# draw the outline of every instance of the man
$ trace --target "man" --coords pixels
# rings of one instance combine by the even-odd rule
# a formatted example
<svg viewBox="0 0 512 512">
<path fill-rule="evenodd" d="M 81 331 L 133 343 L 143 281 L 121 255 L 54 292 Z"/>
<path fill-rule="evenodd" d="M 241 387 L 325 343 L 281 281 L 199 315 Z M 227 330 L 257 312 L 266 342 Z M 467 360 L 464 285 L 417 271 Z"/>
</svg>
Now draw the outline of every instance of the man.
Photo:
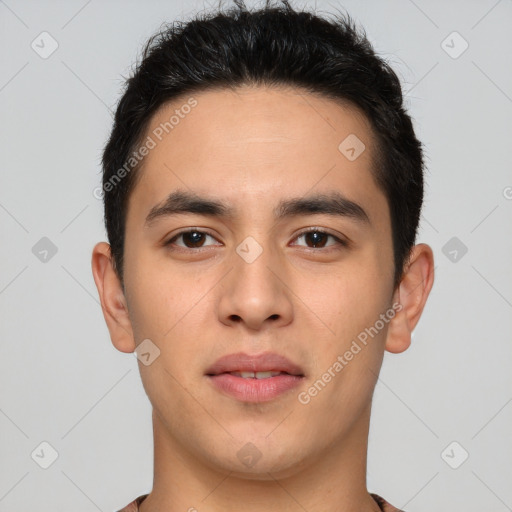
<svg viewBox="0 0 512 512">
<path fill-rule="evenodd" d="M 112 342 L 120 352 L 137 352 L 142 381 L 153 408 L 154 452 L 154 484 L 151 492 L 132 501 L 123 511 L 226 511 L 391 512 L 399 510 L 366 488 L 366 460 L 372 397 L 385 350 L 397 354 L 407 349 L 433 284 L 433 255 L 429 245 L 415 243 L 423 196 L 423 153 L 403 104 L 399 80 L 348 17 L 330 21 L 306 12 L 296 12 L 287 2 L 252 12 L 236 1 L 237 7 L 167 28 L 148 42 L 142 61 L 127 84 L 103 158 L 105 219 L 110 244 L 99 242 L 93 250 L 92 268 Z"/>
</svg>

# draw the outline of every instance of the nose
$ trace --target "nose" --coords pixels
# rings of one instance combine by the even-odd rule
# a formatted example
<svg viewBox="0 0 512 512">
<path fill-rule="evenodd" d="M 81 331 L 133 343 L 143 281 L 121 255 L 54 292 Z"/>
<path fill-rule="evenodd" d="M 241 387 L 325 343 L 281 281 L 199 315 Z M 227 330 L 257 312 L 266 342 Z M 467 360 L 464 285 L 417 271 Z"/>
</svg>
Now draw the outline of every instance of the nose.
<svg viewBox="0 0 512 512">
<path fill-rule="evenodd" d="M 219 321 L 227 325 L 243 324 L 250 330 L 263 330 L 267 326 L 281 327 L 289 324 L 293 318 L 293 294 L 287 282 L 289 278 L 284 261 L 280 259 L 278 254 L 273 254 L 271 250 L 260 245 L 248 238 L 248 242 L 240 244 L 232 259 L 233 267 L 221 284 L 221 295 L 218 308 Z"/>
</svg>

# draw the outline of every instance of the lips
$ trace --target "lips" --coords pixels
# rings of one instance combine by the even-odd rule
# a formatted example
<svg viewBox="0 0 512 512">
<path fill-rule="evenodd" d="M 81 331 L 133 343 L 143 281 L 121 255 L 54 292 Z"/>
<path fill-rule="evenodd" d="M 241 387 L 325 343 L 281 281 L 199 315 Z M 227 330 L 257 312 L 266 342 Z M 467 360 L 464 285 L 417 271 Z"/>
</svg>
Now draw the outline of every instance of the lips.
<svg viewBox="0 0 512 512">
<path fill-rule="evenodd" d="M 285 357 L 278 354 L 269 352 L 257 355 L 251 355 L 241 352 L 223 356 L 205 371 L 206 375 L 213 376 L 225 373 L 235 374 L 244 378 L 267 378 L 275 376 L 281 373 L 297 376 L 304 376 L 303 369 Z M 276 375 L 268 375 L 268 372 L 274 372 Z"/>
<path fill-rule="evenodd" d="M 270 402 L 300 386 L 304 379 L 304 372 L 299 366 L 283 356 L 273 353 L 266 353 L 258 355 L 251 355 L 244 353 L 237 353 L 222 357 L 205 372 L 209 382 L 215 389 L 223 394 L 242 402 L 249 403 Z"/>
</svg>

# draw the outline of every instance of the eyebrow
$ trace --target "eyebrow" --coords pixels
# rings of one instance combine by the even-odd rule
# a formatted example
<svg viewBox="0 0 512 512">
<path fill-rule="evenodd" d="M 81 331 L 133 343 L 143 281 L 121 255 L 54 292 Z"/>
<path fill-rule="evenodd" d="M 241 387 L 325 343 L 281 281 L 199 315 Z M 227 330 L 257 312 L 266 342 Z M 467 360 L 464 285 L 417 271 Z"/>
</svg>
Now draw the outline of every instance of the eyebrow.
<svg viewBox="0 0 512 512">
<path fill-rule="evenodd" d="M 273 213 L 276 220 L 305 215 L 324 214 L 352 219 L 360 223 L 371 225 L 368 215 L 362 206 L 344 196 L 338 192 L 332 192 L 327 194 L 319 194 L 283 200 L 274 208 Z M 169 194 L 164 201 L 152 207 L 145 220 L 145 226 L 148 227 L 160 218 L 189 213 L 221 218 L 233 218 L 235 211 L 232 207 L 221 201 L 203 197 L 191 192 L 180 190 L 176 190 Z"/>
</svg>

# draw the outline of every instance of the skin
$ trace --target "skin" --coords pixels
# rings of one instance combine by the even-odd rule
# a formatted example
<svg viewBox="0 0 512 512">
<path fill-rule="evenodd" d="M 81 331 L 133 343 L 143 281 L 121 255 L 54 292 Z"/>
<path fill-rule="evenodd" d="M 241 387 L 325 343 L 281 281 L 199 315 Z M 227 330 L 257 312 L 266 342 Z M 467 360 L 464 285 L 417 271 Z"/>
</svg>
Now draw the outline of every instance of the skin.
<svg viewBox="0 0 512 512">
<path fill-rule="evenodd" d="M 393 290 L 393 260 L 390 215 L 385 195 L 376 185 L 371 173 L 373 140 L 369 123 L 356 109 L 298 89 L 243 86 L 236 91 L 222 89 L 193 94 L 198 104 L 145 158 L 140 179 L 130 197 L 127 214 L 123 289 L 111 261 L 108 243 L 100 242 L 93 249 L 92 270 L 113 345 L 121 352 L 133 352 L 141 341 L 149 338 L 161 353 L 148 367 L 139 361 L 142 382 L 153 407 L 154 451 L 154 487 L 140 511 L 167 510 L 236 511 L 367 512 L 380 510 L 366 489 L 366 463 L 371 401 L 385 350 L 396 354 L 407 350 L 433 284 L 433 254 L 428 244 L 415 245 L 400 286 Z M 220 393 L 210 385 L 204 371 L 220 357 L 241 350 L 255 355 L 267 351 L 279 352 L 301 366 L 306 376 L 300 387 L 265 403 L 244 403 Z M 280 200 L 336 190 L 365 209 L 371 223 L 324 214 L 304 215 L 276 222 L 271 211 Z M 150 228 L 143 225 L 150 209 L 178 189 L 225 201 L 236 210 L 235 217 L 227 219 L 189 213 L 156 220 Z M 296 396 L 317 381 L 349 347 L 358 334 L 374 324 L 396 301 L 402 308 L 307 405 L 299 402 Z M 367 149 L 352 162 L 337 147 L 349 134 L 356 134 Z M 235 250 L 248 235 L 256 239 L 263 251 L 256 260 L 248 264 Z M 300 236 L 302 230 L 313 226 L 350 241 L 348 248 L 340 245 L 331 237 L 321 239 L 316 249 L 312 238 Z M 186 102 L 187 98 L 162 107 L 152 118 L 147 135 Z M 164 244 L 181 230 L 193 227 L 208 233 L 198 245 L 180 236 L 171 247 Z M 253 467 L 244 466 L 236 453 L 250 441 L 262 455 Z"/>
</svg>

